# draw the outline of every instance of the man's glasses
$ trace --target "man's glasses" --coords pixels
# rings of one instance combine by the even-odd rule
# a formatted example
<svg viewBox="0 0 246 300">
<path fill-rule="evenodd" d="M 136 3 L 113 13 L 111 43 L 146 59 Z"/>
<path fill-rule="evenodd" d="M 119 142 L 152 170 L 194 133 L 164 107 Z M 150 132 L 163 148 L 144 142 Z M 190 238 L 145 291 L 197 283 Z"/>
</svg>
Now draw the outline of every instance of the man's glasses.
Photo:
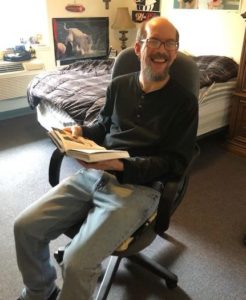
<svg viewBox="0 0 246 300">
<path fill-rule="evenodd" d="M 176 41 L 170 40 L 166 40 L 168 41 L 163 42 L 157 39 L 153 38 L 148 38 L 150 39 L 142 39 L 141 42 L 146 42 L 146 45 L 150 48 L 154 49 L 158 49 L 162 46 L 160 45 L 164 45 L 165 49 L 168 50 L 177 50 L 179 46 L 179 43 Z"/>
</svg>

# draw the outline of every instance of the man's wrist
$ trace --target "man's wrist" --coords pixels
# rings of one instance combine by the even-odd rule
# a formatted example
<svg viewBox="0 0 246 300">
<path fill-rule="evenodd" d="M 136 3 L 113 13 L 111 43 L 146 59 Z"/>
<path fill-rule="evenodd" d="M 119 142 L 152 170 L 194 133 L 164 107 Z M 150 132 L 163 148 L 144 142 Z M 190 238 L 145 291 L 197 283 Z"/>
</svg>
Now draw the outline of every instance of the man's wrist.
<svg viewBox="0 0 246 300">
<path fill-rule="evenodd" d="M 124 162 L 123 164 L 122 160 L 116 160 L 115 171 L 124 171 Z"/>
</svg>

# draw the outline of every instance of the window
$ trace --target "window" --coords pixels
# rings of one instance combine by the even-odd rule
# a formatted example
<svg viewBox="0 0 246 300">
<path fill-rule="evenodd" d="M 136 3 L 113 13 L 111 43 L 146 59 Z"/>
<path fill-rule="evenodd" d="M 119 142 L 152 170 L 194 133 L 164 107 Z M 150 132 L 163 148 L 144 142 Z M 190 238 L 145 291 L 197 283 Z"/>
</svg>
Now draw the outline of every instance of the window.
<svg viewBox="0 0 246 300">
<path fill-rule="evenodd" d="M 37 36 L 37 34 L 41 34 L 43 40 L 47 40 L 48 26 L 47 15 L 46 0 L 13 0 L 9 1 L 1 1 L 0 18 L 0 25 L 2 36 L 0 40 L 0 49 L 4 50 L 4 49 L 13 47 L 20 44 L 21 38 L 25 41 L 29 42 L 29 38 L 33 36 Z"/>
</svg>

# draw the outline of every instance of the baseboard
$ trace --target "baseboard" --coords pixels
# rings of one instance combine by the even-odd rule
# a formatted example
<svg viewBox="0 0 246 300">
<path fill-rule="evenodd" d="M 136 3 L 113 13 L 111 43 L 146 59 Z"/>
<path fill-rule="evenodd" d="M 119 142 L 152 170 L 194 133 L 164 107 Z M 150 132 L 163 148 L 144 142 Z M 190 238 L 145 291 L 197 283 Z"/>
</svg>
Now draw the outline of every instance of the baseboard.
<svg viewBox="0 0 246 300">
<path fill-rule="evenodd" d="M 202 134 L 198 136 L 197 135 L 197 139 L 198 141 L 209 136 L 221 134 L 222 135 L 224 134 L 225 136 L 228 130 L 228 125 L 225 126 L 217 129 L 215 129 L 209 132 Z"/>
<path fill-rule="evenodd" d="M 1 112 L 0 113 L 0 121 L 3 120 L 9 119 L 17 117 L 27 115 L 36 113 L 35 112 L 35 111 L 30 109 L 30 107 L 26 107 L 24 108 L 23 108 L 12 110 Z"/>
</svg>

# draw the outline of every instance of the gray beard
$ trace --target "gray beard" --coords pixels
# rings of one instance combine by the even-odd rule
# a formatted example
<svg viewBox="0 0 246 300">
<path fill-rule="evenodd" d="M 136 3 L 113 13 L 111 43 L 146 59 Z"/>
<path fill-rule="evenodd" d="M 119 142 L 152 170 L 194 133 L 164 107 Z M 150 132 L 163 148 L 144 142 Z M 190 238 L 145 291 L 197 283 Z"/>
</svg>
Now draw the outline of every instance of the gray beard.
<svg viewBox="0 0 246 300">
<path fill-rule="evenodd" d="M 166 79 L 169 73 L 168 74 L 168 70 L 166 70 L 162 73 L 156 74 L 153 73 L 151 67 L 149 67 L 147 66 L 144 70 L 144 74 L 147 80 L 150 81 L 157 82 L 162 81 Z"/>
</svg>

